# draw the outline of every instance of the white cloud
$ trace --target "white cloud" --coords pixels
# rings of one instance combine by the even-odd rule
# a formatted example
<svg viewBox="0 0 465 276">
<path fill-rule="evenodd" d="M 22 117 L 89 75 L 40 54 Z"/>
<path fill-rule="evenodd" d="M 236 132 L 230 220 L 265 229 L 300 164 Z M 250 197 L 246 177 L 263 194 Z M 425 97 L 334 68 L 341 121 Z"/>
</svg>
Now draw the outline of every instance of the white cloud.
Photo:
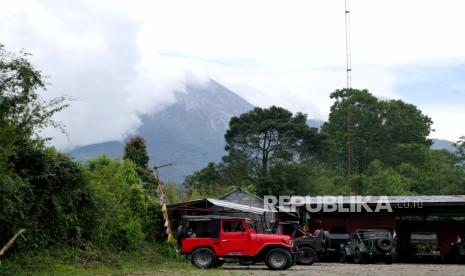
<svg viewBox="0 0 465 276">
<path fill-rule="evenodd" d="M 465 130 L 459 126 L 461 126 L 465 120 L 464 106 L 457 103 L 458 104 L 442 105 L 430 105 L 422 107 L 423 111 L 431 117 L 433 121 L 433 129 L 435 130 L 430 136 L 434 138 L 443 139 L 449 140 L 454 142 L 458 141 L 461 136 L 465 136 Z"/>
<path fill-rule="evenodd" d="M 58 134 L 55 143 L 61 147 L 80 145 L 121 138 L 139 125 L 138 114 L 156 111 L 172 102 L 172 91 L 183 87 L 187 74 L 201 79 L 214 78 L 237 92 L 255 105 L 268 106 L 273 104 L 308 113 L 310 117 L 325 119 L 331 104 L 328 93 L 345 85 L 344 1 L 247 1 L 243 0 L 229 1 L 209 0 L 187 1 L 121 1 L 89 1 L 20 0 L 3 2 L 0 11 L 0 37 L 8 49 L 24 48 L 33 53 L 33 62 L 51 77 L 50 96 L 67 94 L 77 98 L 71 108 L 58 116 L 68 127 L 69 141 Z M 352 0 L 352 37 L 353 87 L 366 88 L 381 97 L 400 98 L 395 89 L 396 79 L 395 66 L 426 61 L 448 63 L 465 60 L 465 37 L 461 35 L 465 20 L 462 15 L 465 5 L 464 1 L 406 1 L 394 0 L 386 1 Z M 450 124 L 444 123 L 444 136 L 452 135 Z M 440 119 L 431 114 L 439 130 Z M 441 116 L 450 112 L 445 108 Z"/>
</svg>

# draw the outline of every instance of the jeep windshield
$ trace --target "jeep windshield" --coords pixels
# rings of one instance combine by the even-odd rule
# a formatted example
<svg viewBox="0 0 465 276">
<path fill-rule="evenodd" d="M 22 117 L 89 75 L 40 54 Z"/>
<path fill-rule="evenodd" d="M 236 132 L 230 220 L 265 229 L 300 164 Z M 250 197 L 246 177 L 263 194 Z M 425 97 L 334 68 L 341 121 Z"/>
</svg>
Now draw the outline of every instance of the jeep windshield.
<svg viewBox="0 0 465 276">
<path fill-rule="evenodd" d="M 434 233 L 412 233 L 411 236 L 411 241 L 437 241 L 437 235 Z"/>
<path fill-rule="evenodd" d="M 361 238 L 362 239 L 366 240 L 373 239 L 385 238 L 389 238 L 389 232 L 386 230 L 378 229 L 380 230 L 361 230 L 358 232 Z"/>
</svg>

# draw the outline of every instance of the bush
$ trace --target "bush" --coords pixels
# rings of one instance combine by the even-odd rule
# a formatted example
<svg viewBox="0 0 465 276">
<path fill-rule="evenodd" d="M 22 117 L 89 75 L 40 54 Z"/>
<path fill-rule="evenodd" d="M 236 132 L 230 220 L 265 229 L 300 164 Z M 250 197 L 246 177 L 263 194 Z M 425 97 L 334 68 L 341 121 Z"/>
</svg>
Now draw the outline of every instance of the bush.
<svg viewBox="0 0 465 276">
<path fill-rule="evenodd" d="M 152 241 L 160 241 L 164 240 L 164 222 L 162 212 L 160 206 L 159 201 L 152 198 L 148 200 L 147 208 L 143 222 L 143 231 L 146 235 L 146 239 Z"/>
<path fill-rule="evenodd" d="M 32 248 L 47 247 L 59 244 L 72 244 L 82 238 L 89 238 L 90 234 L 88 230 L 93 227 L 93 215 L 95 208 L 88 181 L 78 163 L 72 161 L 69 157 L 54 150 L 29 145 L 22 148 L 10 161 L 15 170 L 16 174 L 2 176 L 0 199 L 2 206 L 0 213 L 0 241 L 6 241 L 20 228 L 27 228 L 27 233 L 15 243 L 15 248 Z"/>
<path fill-rule="evenodd" d="M 141 186 L 142 181 L 137 173 L 137 167 L 131 160 L 116 161 L 106 157 L 102 157 L 88 161 L 86 165 L 87 174 L 90 180 L 98 211 L 96 218 L 96 224 L 92 241 L 99 247 L 115 250 L 133 250 L 138 248 L 144 239 L 153 240 L 161 240 L 163 233 L 163 221 L 161 212 L 159 202 L 150 196 Z"/>
</svg>

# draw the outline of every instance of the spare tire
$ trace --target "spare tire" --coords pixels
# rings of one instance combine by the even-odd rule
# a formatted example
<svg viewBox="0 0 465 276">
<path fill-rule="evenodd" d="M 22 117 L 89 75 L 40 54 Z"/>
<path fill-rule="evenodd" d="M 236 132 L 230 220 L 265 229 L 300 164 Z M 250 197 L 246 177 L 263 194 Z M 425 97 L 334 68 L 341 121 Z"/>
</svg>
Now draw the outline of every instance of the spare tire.
<svg viewBox="0 0 465 276">
<path fill-rule="evenodd" d="M 330 236 L 329 231 L 323 231 L 323 243 L 325 244 L 323 244 L 325 248 L 327 248 L 331 247 L 330 238 Z"/>
<path fill-rule="evenodd" d="M 394 244 L 392 240 L 387 238 L 381 238 L 377 240 L 376 244 L 379 249 L 383 251 L 388 251 L 392 248 Z"/>
</svg>

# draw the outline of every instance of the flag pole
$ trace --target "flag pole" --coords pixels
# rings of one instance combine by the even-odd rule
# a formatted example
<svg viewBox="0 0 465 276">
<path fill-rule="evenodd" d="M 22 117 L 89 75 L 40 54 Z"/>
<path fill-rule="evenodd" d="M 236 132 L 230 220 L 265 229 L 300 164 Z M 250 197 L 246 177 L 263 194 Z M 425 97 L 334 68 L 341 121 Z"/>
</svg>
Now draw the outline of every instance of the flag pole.
<svg viewBox="0 0 465 276">
<path fill-rule="evenodd" d="M 174 240 L 168 215 L 168 211 L 166 205 L 165 199 L 162 182 L 160 180 L 159 173 L 159 169 L 165 167 L 172 166 L 172 163 L 162 165 L 158 166 L 154 166 L 154 170 L 157 182 L 157 189 L 156 189 L 158 193 L 160 201 L 160 206 L 163 213 L 164 225 L 165 229 L 166 228 L 165 232 L 167 235 L 167 239 L 168 241 L 172 241 Z"/>
</svg>

